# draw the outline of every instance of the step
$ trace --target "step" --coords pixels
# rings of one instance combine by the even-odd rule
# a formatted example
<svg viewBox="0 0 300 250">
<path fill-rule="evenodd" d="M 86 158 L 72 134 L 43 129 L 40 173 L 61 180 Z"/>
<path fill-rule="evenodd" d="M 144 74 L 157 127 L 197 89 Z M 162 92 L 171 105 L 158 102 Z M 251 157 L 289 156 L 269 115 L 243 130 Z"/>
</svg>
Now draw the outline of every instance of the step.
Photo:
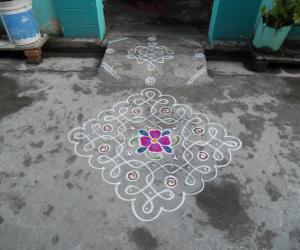
<svg viewBox="0 0 300 250">
<path fill-rule="evenodd" d="M 106 82 L 108 81 L 114 83 L 130 82 L 133 84 L 144 84 L 152 86 L 158 86 L 162 84 L 171 86 L 178 85 L 185 85 L 198 84 L 204 81 L 209 81 L 207 70 L 207 66 L 203 48 L 201 44 L 189 37 L 183 35 L 176 38 L 167 34 L 153 32 L 146 35 L 145 34 L 129 36 L 121 36 L 119 32 L 108 34 L 108 40 L 107 49 L 101 65 L 99 69 L 101 79 Z"/>
</svg>

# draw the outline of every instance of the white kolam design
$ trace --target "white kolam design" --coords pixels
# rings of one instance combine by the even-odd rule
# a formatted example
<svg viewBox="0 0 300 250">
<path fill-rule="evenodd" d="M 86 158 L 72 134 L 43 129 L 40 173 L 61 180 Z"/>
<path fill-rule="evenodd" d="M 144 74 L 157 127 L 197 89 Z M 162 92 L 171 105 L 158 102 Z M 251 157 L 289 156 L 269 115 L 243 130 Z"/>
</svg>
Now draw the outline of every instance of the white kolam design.
<svg viewBox="0 0 300 250">
<path fill-rule="evenodd" d="M 150 86 L 154 85 L 156 81 L 154 77 L 148 77 L 145 79 L 145 83 Z"/>
<path fill-rule="evenodd" d="M 106 50 L 106 54 L 112 54 L 116 51 L 112 48 L 109 48 Z"/>
<path fill-rule="evenodd" d="M 155 69 L 155 64 L 163 64 L 166 60 L 170 60 L 174 58 L 174 56 L 175 52 L 173 50 L 169 49 L 165 46 L 158 46 L 156 42 L 156 37 L 152 37 L 154 36 L 148 38 L 148 42 L 149 41 L 147 46 L 142 46 L 140 45 L 128 51 L 128 55 L 126 56 L 130 59 L 133 59 L 137 61 L 137 63 L 141 64 L 145 64 L 147 65 L 147 69 L 151 71 Z"/>
<path fill-rule="evenodd" d="M 68 136 L 70 142 L 74 144 L 74 151 L 79 156 L 86 157 L 91 167 L 100 170 L 104 181 L 114 186 L 116 194 L 122 200 L 129 201 L 134 215 L 141 221 L 151 221 L 159 217 L 162 212 L 172 212 L 181 207 L 187 196 L 199 194 L 204 188 L 205 182 L 213 180 L 217 175 L 217 170 L 230 164 L 232 157 L 232 151 L 237 150 L 241 147 L 241 142 L 238 138 L 228 135 L 226 129 L 219 124 L 210 122 L 206 115 L 192 110 L 189 106 L 178 103 L 174 97 L 169 95 L 163 95 L 158 89 L 148 88 L 130 96 L 126 100 L 115 104 L 111 110 L 101 112 L 96 119 L 92 119 L 84 123 L 82 127 L 78 127 L 71 130 Z"/>
</svg>

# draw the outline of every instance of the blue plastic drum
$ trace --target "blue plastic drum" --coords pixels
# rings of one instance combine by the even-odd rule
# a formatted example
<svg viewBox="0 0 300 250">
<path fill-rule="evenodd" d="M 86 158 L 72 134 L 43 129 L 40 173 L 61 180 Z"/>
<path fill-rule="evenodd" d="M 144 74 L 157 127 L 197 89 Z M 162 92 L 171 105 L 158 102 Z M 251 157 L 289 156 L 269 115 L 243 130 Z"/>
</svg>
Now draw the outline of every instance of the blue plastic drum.
<svg viewBox="0 0 300 250">
<path fill-rule="evenodd" d="M 24 45 L 36 42 L 41 38 L 39 28 L 32 11 L 32 0 L 14 0 L 8 1 L 0 2 L 0 12 L 1 18 L 10 41 L 17 45 Z"/>
</svg>

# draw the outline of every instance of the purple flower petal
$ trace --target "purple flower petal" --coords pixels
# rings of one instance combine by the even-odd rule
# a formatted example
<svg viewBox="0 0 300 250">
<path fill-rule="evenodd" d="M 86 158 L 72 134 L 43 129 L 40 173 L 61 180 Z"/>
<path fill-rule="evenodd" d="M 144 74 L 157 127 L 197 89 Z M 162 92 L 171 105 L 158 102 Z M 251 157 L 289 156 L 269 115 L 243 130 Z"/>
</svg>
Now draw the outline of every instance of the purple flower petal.
<svg viewBox="0 0 300 250">
<path fill-rule="evenodd" d="M 164 136 L 159 139 L 159 143 L 163 145 L 170 145 L 171 144 L 170 140 L 168 136 Z"/>
<path fill-rule="evenodd" d="M 161 131 L 159 130 L 151 130 L 149 131 L 150 133 L 151 138 L 159 138 L 161 135 Z"/>
<path fill-rule="evenodd" d="M 157 153 L 158 152 L 162 152 L 162 147 L 158 144 L 151 144 L 149 148 L 149 151 L 152 152 L 156 152 Z"/>
<path fill-rule="evenodd" d="M 151 143 L 151 138 L 147 136 L 143 136 L 141 137 L 140 138 L 140 142 L 141 146 L 146 147 L 148 147 Z"/>
</svg>

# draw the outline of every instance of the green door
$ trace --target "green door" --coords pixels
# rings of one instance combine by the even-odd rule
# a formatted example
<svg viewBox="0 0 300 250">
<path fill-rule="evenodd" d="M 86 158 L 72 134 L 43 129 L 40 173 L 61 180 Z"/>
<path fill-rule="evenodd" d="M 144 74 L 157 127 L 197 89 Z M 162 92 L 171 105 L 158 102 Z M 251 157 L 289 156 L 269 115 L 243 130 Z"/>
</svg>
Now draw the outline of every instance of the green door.
<svg viewBox="0 0 300 250">
<path fill-rule="evenodd" d="M 61 24 L 63 31 L 64 37 L 77 38 L 98 38 L 103 39 L 105 35 L 105 23 L 102 0 L 56 0 L 56 5 Z"/>
</svg>

